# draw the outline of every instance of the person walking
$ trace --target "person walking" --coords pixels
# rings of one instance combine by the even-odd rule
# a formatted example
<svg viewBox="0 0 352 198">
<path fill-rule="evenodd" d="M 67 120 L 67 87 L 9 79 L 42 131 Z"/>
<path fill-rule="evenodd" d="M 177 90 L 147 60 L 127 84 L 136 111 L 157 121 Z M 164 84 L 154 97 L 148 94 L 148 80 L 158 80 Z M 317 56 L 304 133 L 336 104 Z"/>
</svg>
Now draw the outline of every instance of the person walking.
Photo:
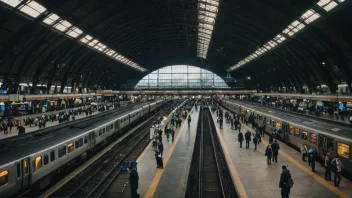
<svg viewBox="0 0 352 198">
<path fill-rule="evenodd" d="M 171 129 L 171 133 L 172 143 L 174 140 L 175 131 L 173 127 Z"/>
<path fill-rule="evenodd" d="M 238 136 L 238 140 L 240 144 L 240 148 L 242 148 L 242 143 L 244 138 L 242 132 L 239 132 Z"/>
<path fill-rule="evenodd" d="M 271 144 L 272 151 L 273 153 L 273 157 L 272 161 L 277 163 L 278 161 L 277 162 L 278 153 L 280 148 L 279 144 L 278 144 L 276 139 L 275 139 L 273 144 Z"/>
<path fill-rule="evenodd" d="M 265 151 L 265 155 L 267 158 L 267 164 L 271 164 L 272 152 L 272 147 L 271 149 L 270 145 L 268 145 Z"/>
<path fill-rule="evenodd" d="M 223 123 L 223 118 L 221 116 L 219 121 L 220 129 L 222 129 Z"/>
<path fill-rule="evenodd" d="M 257 150 L 257 146 L 259 141 L 257 136 L 254 136 L 253 141 L 253 142 L 255 146 L 254 150 Z"/>
<path fill-rule="evenodd" d="M 131 191 L 131 197 L 134 198 L 138 198 L 141 196 L 137 193 L 138 187 L 139 177 L 138 173 L 136 169 L 136 167 L 131 166 L 130 169 L 131 171 L 130 172 L 129 179 Z"/>
<path fill-rule="evenodd" d="M 246 148 L 249 148 L 249 143 L 251 140 L 251 132 L 247 131 L 245 134 L 246 146 Z"/>
<path fill-rule="evenodd" d="M 331 165 L 332 163 L 332 168 L 335 175 L 334 178 L 334 183 L 335 187 L 339 187 L 341 180 L 341 173 L 343 166 L 343 165 L 337 154 L 336 157 L 332 160 Z"/>
<path fill-rule="evenodd" d="M 311 155 L 313 151 L 313 148 L 310 148 L 308 152 L 308 165 L 311 166 L 311 156 L 313 155 Z"/>
<path fill-rule="evenodd" d="M 325 157 L 324 163 L 325 167 L 325 180 L 331 181 L 331 165 L 330 152 L 328 152 Z"/>
<path fill-rule="evenodd" d="M 289 198 L 290 190 L 290 185 L 289 187 L 288 183 L 291 178 L 291 175 L 289 170 L 288 170 L 286 166 L 282 166 L 282 172 L 280 177 L 279 188 L 281 188 L 281 194 L 282 198 Z"/>
<path fill-rule="evenodd" d="M 188 127 L 190 127 L 191 119 L 190 115 L 187 120 L 188 120 Z"/>
</svg>

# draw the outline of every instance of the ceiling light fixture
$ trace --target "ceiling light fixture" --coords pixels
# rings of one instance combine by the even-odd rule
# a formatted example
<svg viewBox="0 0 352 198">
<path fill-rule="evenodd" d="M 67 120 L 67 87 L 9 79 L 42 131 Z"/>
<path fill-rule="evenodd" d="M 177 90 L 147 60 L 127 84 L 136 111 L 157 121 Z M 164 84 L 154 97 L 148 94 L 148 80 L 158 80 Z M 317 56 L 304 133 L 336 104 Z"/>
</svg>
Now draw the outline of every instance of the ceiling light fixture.
<svg viewBox="0 0 352 198">
<path fill-rule="evenodd" d="M 81 44 L 107 56 L 108 57 L 116 61 L 124 64 L 141 72 L 146 72 L 147 70 L 136 63 L 113 50 L 109 48 L 105 45 L 99 42 L 98 40 L 87 34 L 82 30 L 77 27 L 73 26 L 70 22 L 63 19 L 55 13 L 48 13 L 47 9 L 44 6 L 33 0 L 24 1 L 22 0 L 0 0 L 0 5 L 3 4 L 7 7 L 10 7 L 11 9 L 15 8 L 15 10 L 29 18 L 33 19 L 38 17 L 43 14 L 45 14 L 45 18 L 42 20 L 42 24 L 51 28 L 68 37 L 72 39 L 80 39 L 77 41 Z M 210 2 L 219 2 L 214 0 L 205 0 L 202 2 L 208 2 L 214 7 Z M 206 6 L 206 10 L 209 9 L 214 9 L 211 7 Z"/>
<path fill-rule="evenodd" d="M 264 43 L 263 47 L 257 50 L 252 54 L 240 61 L 236 64 L 228 69 L 227 68 L 227 72 L 230 72 L 241 67 L 250 62 L 260 57 L 279 46 L 289 37 L 292 37 L 302 30 L 310 24 L 319 19 L 321 15 L 313 9 L 309 9 L 300 16 L 300 18 L 294 21 L 280 33 L 274 38 L 265 44 Z M 327 12 L 331 11 L 346 0 L 320 0 L 316 5 L 321 8 Z"/>
<path fill-rule="evenodd" d="M 199 0 L 198 3 L 198 31 L 197 42 L 198 40 L 197 47 L 197 56 L 201 58 L 206 59 L 211 39 L 212 34 L 214 27 L 218 11 L 219 1 L 220 0 Z"/>
</svg>

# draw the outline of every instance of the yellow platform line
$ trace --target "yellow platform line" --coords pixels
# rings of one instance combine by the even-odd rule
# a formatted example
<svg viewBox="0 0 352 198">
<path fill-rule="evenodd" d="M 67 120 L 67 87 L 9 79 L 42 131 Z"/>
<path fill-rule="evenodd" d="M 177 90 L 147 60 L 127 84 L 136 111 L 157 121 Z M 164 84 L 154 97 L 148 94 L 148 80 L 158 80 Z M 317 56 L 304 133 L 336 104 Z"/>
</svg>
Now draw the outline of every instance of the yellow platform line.
<svg viewBox="0 0 352 198">
<path fill-rule="evenodd" d="M 337 195 L 342 198 L 347 198 L 350 196 L 348 196 L 343 192 L 335 187 L 324 179 L 318 175 L 313 172 L 308 168 L 303 165 L 289 155 L 284 152 L 285 151 L 279 150 L 279 153 L 288 160 L 295 165 L 300 169 L 307 174 L 311 176 L 317 181 L 323 185 Z M 268 142 L 262 139 L 263 144 L 266 146 L 268 145 Z M 243 124 L 243 126 L 253 132 L 254 131 L 247 126 Z"/>
<path fill-rule="evenodd" d="M 145 198 L 151 198 L 153 197 L 157 187 L 162 175 L 163 174 L 165 169 L 158 169 L 154 178 L 145 196 Z M 179 132 L 176 137 L 174 142 L 171 146 L 168 152 L 163 161 L 164 168 L 165 168 L 172 155 L 177 144 L 183 131 L 185 124 L 186 126 L 187 120 L 185 120 L 181 126 Z M 192 110 L 193 112 L 193 109 Z"/>
<path fill-rule="evenodd" d="M 234 183 L 234 186 L 238 195 L 238 197 L 243 198 L 248 198 L 248 196 L 240 178 L 232 160 L 232 158 L 222 135 L 219 130 L 219 129 L 214 122 L 215 126 L 216 130 L 221 144 L 226 161 L 231 174 L 232 179 Z M 213 123 L 214 121 L 214 119 L 213 118 Z"/>
</svg>

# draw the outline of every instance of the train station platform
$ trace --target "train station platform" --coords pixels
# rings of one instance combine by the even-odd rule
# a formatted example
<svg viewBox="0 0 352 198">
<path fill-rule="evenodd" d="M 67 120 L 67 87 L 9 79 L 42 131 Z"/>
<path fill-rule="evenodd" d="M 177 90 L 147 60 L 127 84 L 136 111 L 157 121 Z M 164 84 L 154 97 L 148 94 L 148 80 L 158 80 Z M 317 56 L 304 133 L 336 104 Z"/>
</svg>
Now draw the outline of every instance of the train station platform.
<svg viewBox="0 0 352 198">
<path fill-rule="evenodd" d="M 175 130 L 175 138 L 173 143 L 171 140 L 167 141 L 166 137 L 163 133 L 163 140 L 162 140 L 164 147 L 163 157 L 164 169 L 160 169 L 156 168 L 156 161 L 154 155 L 154 149 L 150 144 L 138 159 L 139 188 L 138 191 L 141 197 L 152 198 L 175 198 L 184 197 L 186 190 L 189 170 L 191 163 L 194 144 L 196 135 L 199 116 L 199 107 L 196 111 L 194 108 L 191 117 L 192 120 L 189 128 L 186 120 L 183 121 L 180 127 Z M 129 187 L 123 198 L 127 198 L 131 197 Z M 122 187 L 115 187 L 119 189 Z"/>
<path fill-rule="evenodd" d="M 324 178 L 325 169 L 320 163 L 316 163 L 316 172 L 312 172 L 307 162 L 303 162 L 300 153 L 283 143 L 279 142 L 280 148 L 278 158 L 278 163 L 273 163 L 268 165 L 264 154 L 270 138 L 266 135 L 258 145 L 258 149 L 254 151 L 254 144 L 251 140 L 249 149 L 245 149 L 245 140 L 241 149 L 237 137 L 239 132 L 230 128 L 230 123 L 224 122 L 223 129 L 219 129 L 219 125 L 216 121 L 216 113 L 213 113 L 213 119 L 216 124 L 217 132 L 222 146 L 237 190 L 241 197 L 260 197 L 264 198 L 281 197 L 281 190 L 279 187 L 280 175 L 282 171 L 282 165 L 286 165 L 291 173 L 295 185 L 291 189 L 290 197 L 317 197 L 321 198 L 346 197 L 352 197 L 352 183 L 348 180 L 342 177 L 340 187 L 334 187 L 333 181 L 326 181 Z M 250 126 L 242 125 L 242 132 L 244 133 L 248 130 L 254 133 Z M 332 180 L 334 175 L 332 172 Z"/>
<path fill-rule="evenodd" d="M 5 135 L 3 131 L 0 131 L 0 139 L 2 139 L 15 136 L 18 135 L 18 131 L 17 127 L 14 126 L 11 131 L 6 134 Z M 51 112 L 42 113 L 38 114 L 32 114 L 28 116 L 30 118 L 32 118 L 44 115 L 48 115 L 57 114 L 60 112 L 67 112 L 71 109 L 63 109 L 63 110 Z M 34 124 L 31 126 L 27 125 L 27 126 L 22 125 L 25 129 L 25 133 L 30 133 L 39 130 L 39 126 L 35 126 Z M 45 129 L 46 128 L 53 126 L 55 126 L 61 124 L 58 120 L 54 121 L 48 121 L 47 120 Z M 79 115 L 75 116 L 75 120 L 78 120 L 87 117 L 83 111 L 81 115 Z M 92 115 L 88 115 L 90 116 L 102 113 L 97 110 L 92 112 Z M 21 116 L 22 121 L 27 118 L 27 116 Z M 72 118 L 70 118 L 70 120 L 66 122 L 62 122 L 65 123 L 72 121 Z M 19 117 L 15 117 L 16 120 L 19 120 Z M 108 111 L 113 109 L 114 108 L 110 108 Z M 73 108 L 73 110 L 76 109 L 78 108 Z"/>
</svg>

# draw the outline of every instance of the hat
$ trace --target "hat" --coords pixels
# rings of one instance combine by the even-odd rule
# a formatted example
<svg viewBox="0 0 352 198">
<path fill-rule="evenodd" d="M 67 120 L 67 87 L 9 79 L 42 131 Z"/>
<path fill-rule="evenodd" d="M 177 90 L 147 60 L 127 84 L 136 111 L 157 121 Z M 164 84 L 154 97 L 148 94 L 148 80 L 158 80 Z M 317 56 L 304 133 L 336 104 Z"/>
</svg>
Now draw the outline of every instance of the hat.
<svg viewBox="0 0 352 198">
<path fill-rule="evenodd" d="M 284 164 L 282 167 L 283 170 L 287 169 L 287 168 Z"/>
</svg>

